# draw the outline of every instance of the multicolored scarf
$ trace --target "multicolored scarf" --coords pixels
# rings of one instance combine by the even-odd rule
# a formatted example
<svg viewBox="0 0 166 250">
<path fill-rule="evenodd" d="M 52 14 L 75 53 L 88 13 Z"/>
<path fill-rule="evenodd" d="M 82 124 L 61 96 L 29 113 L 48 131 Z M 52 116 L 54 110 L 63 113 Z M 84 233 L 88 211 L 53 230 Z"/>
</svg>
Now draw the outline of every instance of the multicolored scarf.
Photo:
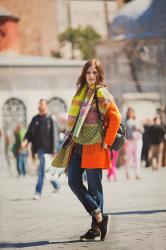
<svg viewBox="0 0 166 250">
<path fill-rule="evenodd" d="M 89 90 L 86 84 L 80 92 L 80 93 L 74 96 L 71 105 L 69 113 L 67 126 L 64 141 L 66 141 L 66 140 L 71 133 L 72 131 L 72 137 L 74 137 L 78 138 L 80 132 L 83 124 L 85 120 L 94 98 L 95 92 L 98 88 L 97 94 L 98 104 L 101 114 L 104 116 L 109 107 L 110 103 L 113 99 L 112 95 L 109 93 L 107 89 L 100 85 L 93 85 Z"/>
<path fill-rule="evenodd" d="M 71 140 L 68 141 L 68 138 L 75 139 L 72 137 L 78 138 L 80 132 L 92 103 L 96 91 L 97 89 L 97 97 L 98 105 L 101 115 L 103 115 L 104 116 L 113 100 L 112 96 L 106 88 L 100 85 L 98 85 L 94 86 L 90 89 L 89 90 L 86 84 L 82 89 L 79 94 L 75 95 L 72 101 L 71 107 L 69 113 L 67 127 L 64 140 L 62 146 L 60 150 L 55 157 L 51 165 L 55 168 L 67 168 L 70 161 L 73 145 L 74 147 L 74 142 L 75 141 Z"/>
</svg>

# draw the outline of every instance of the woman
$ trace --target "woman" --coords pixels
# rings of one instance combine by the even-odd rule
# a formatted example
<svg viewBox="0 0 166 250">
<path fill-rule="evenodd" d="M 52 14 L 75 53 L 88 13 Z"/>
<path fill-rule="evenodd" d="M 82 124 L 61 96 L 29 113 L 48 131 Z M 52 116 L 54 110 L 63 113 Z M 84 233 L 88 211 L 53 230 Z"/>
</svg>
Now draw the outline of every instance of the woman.
<svg viewBox="0 0 166 250">
<path fill-rule="evenodd" d="M 65 151 L 69 159 L 65 163 L 69 161 L 67 170 L 68 174 L 68 183 L 70 188 L 80 201 L 92 218 L 91 228 L 85 234 L 80 237 L 80 240 L 87 241 L 104 240 L 108 231 L 108 215 L 103 215 L 103 201 L 102 178 L 102 169 L 106 169 L 110 167 L 110 152 L 109 147 L 113 142 L 120 124 L 120 114 L 116 105 L 113 100 L 113 98 L 106 88 L 104 81 L 104 75 L 102 67 L 99 61 L 95 59 L 91 59 L 84 65 L 81 76 L 78 78 L 77 87 L 77 91 L 72 101 L 71 108 L 69 114 L 67 128 L 63 145 L 61 150 L 53 162 L 52 165 L 56 167 L 64 164 L 64 158 L 66 161 L 66 156 L 62 156 Z M 85 170 L 86 171 L 88 187 L 88 189 L 84 186 L 82 177 Z M 104 120 L 104 125 L 100 116 L 101 115 Z M 105 128 L 105 132 L 103 135 L 103 125 Z"/>
<path fill-rule="evenodd" d="M 140 173 L 141 167 L 141 155 L 143 142 L 142 141 L 142 127 L 136 118 L 134 110 L 130 107 L 129 107 L 127 111 L 126 118 L 126 127 L 127 139 L 124 147 L 125 149 L 125 163 L 124 165 L 127 179 L 130 179 L 129 170 L 130 167 L 133 166 L 135 171 L 135 177 L 137 180 L 141 179 Z"/>
</svg>

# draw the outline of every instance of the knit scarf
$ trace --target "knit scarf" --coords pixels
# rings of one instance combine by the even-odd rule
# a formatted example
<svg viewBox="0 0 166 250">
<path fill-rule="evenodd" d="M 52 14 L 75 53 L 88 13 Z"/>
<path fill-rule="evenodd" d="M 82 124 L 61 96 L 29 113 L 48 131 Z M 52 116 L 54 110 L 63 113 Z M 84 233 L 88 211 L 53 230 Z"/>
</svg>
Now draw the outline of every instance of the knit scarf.
<svg viewBox="0 0 166 250">
<path fill-rule="evenodd" d="M 104 115 L 108 109 L 110 103 L 113 99 L 111 94 L 108 91 L 108 90 L 100 85 L 94 85 L 89 89 L 86 84 L 80 92 L 80 93 L 74 96 L 71 105 L 69 113 L 66 131 L 64 141 L 65 142 L 71 133 L 72 131 L 72 137 L 78 138 L 80 132 L 83 124 L 86 118 L 92 103 L 95 93 L 96 90 L 99 89 L 97 95 L 98 99 L 98 103 L 101 114 L 104 116 Z"/>
<path fill-rule="evenodd" d="M 71 106 L 69 112 L 67 125 L 65 134 L 64 143 L 71 134 L 72 131 L 72 136 L 77 137 L 78 137 L 79 134 L 82 126 L 86 118 L 87 114 L 89 110 L 94 96 L 95 86 L 95 85 L 91 87 L 93 88 L 88 89 L 87 83 L 81 90 L 80 93 L 76 94 L 73 98 L 71 104 Z"/>
<path fill-rule="evenodd" d="M 70 159 L 72 153 L 72 149 L 74 144 L 73 145 L 74 141 L 69 139 L 74 137 L 78 138 L 80 132 L 92 103 L 95 93 L 96 90 L 97 92 L 97 97 L 98 105 L 101 115 L 103 115 L 104 116 L 108 109 L 113 99 L 112 96 L 107 89 L 100 85 L 95 86 L 90 89 L 89 90 L 86 84 L 82 89 L 79 94 L 75 95 L 72 101 L 71 107 L 69 113 L 67 127 L 64 140 L 62 146 L 60 150 L 55 157 L 51 165 L 50 170 L 56 171 L 55 168 L 63 168 L 67 169 L 68 165 L 69 165 Z"/>
</svg>

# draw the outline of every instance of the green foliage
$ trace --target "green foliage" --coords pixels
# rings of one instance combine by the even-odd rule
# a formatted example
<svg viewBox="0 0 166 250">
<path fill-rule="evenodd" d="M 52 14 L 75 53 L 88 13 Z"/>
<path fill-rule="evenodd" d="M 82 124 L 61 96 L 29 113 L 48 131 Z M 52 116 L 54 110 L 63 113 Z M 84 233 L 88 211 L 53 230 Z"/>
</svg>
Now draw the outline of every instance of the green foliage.
<svg viewBox="0 0 166 250">
<path fill-rule="evenodd" d="M 96 44 L 100 41 L 101 36 L 95 31 L 93 27 L 89 26 L 87 26 L 83 28 L 81 27 L 79 27 L 75 29 L 70 27 L 64 32 L 59 35 L 59 38 L 60 42 L 68 41 L 69 42 L 72 44 L 72 58 L 74 58 L 74 49 L 77 48 L 82 52 L 83 59 L 88 59 L 94 56 L 95 52 L 94 48 Z"/>
</svg>

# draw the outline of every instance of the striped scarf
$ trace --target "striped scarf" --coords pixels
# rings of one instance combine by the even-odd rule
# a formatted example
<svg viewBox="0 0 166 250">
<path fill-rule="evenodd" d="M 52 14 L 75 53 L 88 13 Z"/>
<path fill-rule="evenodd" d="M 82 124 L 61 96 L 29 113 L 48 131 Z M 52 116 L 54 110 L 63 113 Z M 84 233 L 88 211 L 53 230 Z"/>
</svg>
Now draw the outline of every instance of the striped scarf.
<svg viewBox="0 0 166 250">
<path fill-rule="evenodd" d="M 82 127 L 89 111 L 93 100 L 94 98 L 95 92 L 98 88 L 97 94 L 98 104 L 100 111 L 100 113 L 104 116 L 109 107 L 110 103 L 113 99 L 112 95 L 109 93 L 107 89 L 100 85 L 93 86 L 91 89 L 87 89 L 87 85 L 85 85 L 80 92 L 80 93 L 74 96 L 71 105 L 69 113 L 66 131 L 64 141 L 65 142 L 71 133 L 72 131 L 72 137 L 78 138 L 79 135 Z"/>
<path fill-rule="evenodd" d="M 112 96 L 106 88 L 100 85 L 96 85 L 94 88 L 90 89 L 87 88 L 87 86 L 83 87 L 79 94 L 74 96 L 69 113 L 67 127 L 64 140 L 62 146 L 60 150 L 55 157 L 51 165 L 50 169 L 54 169 L 51 167 L 59 168 L 63 168 L 67 169 L 67 168 L 69 164 L 72 151 L 74 144 L 73 140 L 68 139 L 71 138 L 75 139 L 79 136 L 84 123 L 91 106 L 95 93 L 96 89 L 97 91 L 97 95 L 98 105 L 101 115 L 103 115 L 104 116 L 113 100 Z M 89 121 L 92 125 L 93 126 L 94 124 L 93 119 L 91 122 Z M 75 138 L 72 137 L 74 136 Z"/>
</svg>

